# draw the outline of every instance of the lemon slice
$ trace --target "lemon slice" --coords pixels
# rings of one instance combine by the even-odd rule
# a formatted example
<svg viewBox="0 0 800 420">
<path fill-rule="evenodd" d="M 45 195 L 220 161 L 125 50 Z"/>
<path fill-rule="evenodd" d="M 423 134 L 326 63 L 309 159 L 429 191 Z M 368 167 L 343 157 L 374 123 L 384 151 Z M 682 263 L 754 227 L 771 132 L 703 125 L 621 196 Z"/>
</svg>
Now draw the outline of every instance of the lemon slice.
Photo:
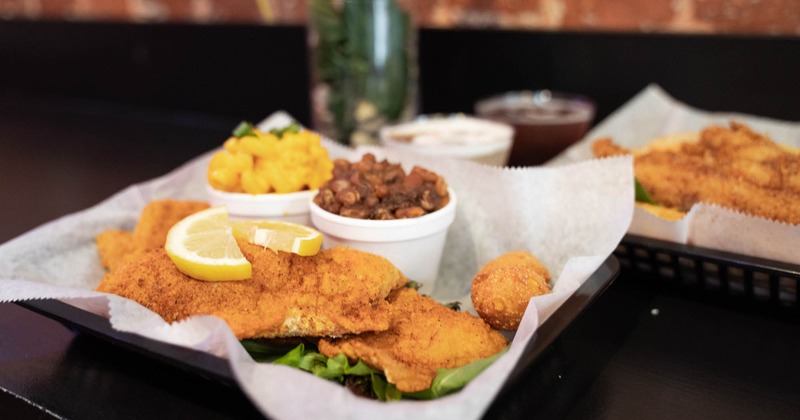
<svg viewBox="0 0 800 420">
<path fill-rule="evenodd" d="M 322 235 L 319 231 L 304 225 L 281 221 L 265 220 L 258 221 L 237 221 L 231 222 L 235 236 L 246 238 L 248 242 L 274 250 L 293 253 L 303 256 L 310 256 L 318 253 L 322 244 Z"/>
<path fill-rule="evenodd" d="M 242 280 L 251 278 L 252 268 L 250 263 L 243 255 L 237 244 L 229 219 L 226 207 L 213 207 L 191 215 L 178 222 L 169 230 L 166 241 L 165 250 L 180 271 L 194 279 L 213 281 Z"/>
</svg>

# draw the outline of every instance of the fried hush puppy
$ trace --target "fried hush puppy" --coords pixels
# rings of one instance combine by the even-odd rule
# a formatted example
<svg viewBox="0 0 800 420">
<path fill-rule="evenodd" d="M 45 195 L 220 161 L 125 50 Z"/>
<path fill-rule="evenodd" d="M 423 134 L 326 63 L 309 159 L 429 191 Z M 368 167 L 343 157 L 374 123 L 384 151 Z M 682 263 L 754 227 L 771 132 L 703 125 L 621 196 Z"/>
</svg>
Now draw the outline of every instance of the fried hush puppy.
<svg viewBox="0 0 800 420">
<path fill-rule="evenodd" d="M 551 289 L 549 285 L 550 275 L 547 269 L 539 262 L 537 258 L 527 251 L 514 251 L 503 255 L 485 264 L 472 280 L 471 298 L 475 309 L 482 319 L 495 328 L 502 330 L 512 331 L 518 328 L 529 301 L 534 296 L 550 293 Z"/>
<path fill-rule="evenodd" d="M 479 318 L 466 312 L 458 312 L 442 305 L 410 288 L 399 288 L 388 297 L 392 315 L 389 329 L 381 332 L 367 333 L 335 339 L 320 339 L 319 351 L 330 358 L 343 353 L 352 361 L 360 359 L 369 365 L 384 372 L 388 381 L 396 386 L 401 392 L 414 392 L 428 389 L 440 368 L 457 368 L 479 359 L 491 356 L 502 350 L 507 344 L 506 338 Z"/>
<path fill-rule="evenodd" d="M 175 224 L 187 216 L 210 207 L 207 203 L 198 201 L 181 201 L 168 199 L 154 201 L 147 204 L 143 210 L 137 224 L 132 232 L 116 229 L 108 230 L 97 235 L 95 239 L 100 257 L 102 266 L 112 272 L 134 258 L 148 251 L 164 247 L 169 229 Z"/>
<path fill-rule="evenodd" d="M 135 301 L 157 313 L 168 322 L 175 322 L 196 315 L 214 315 L 226 321 L 237 338 L 311 337 L 332 336 L 389 329 L 391 313 L 386 297 L 393 290 L 407 284 L 407 278 L 385 258 L 348 248 L 335 248 L 321 251 L 312 257 L 274 251 L 240 240 L 237 245 L 253 267 L 252 278 L 243 281 L 215 282 L 195 280 L 179 271 L 162 247 L 142 254 L 105 276 L 97 288 L 100 292 L 112 293 Z"/>
</svg>

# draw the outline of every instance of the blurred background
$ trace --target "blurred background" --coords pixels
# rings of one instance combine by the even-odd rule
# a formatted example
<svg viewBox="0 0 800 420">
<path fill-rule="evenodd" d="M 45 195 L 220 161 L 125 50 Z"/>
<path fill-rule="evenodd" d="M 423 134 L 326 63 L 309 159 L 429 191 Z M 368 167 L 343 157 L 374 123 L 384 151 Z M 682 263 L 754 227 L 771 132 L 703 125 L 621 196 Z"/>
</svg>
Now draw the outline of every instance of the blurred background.
<svg viewBox="0 0 800 420">
<path fill-rule="evenodd" d="M 742 34 L 797 35 L 800 28 L 800 6 L 793 0 L 619 0 L 611 2 L 600 0 L 442 0 L 418 1 L 404 0 L 408 8 L 414 10 L 421 25 L 428 28 L 481 28 L 655 32 L 688 33 L 737 33 Z M 148 22 L 153 23 L 170 22 L 297 25 L 305 23 L 308 13 L 306 0 L 15 0 L 2 0 L 0 4 L 0 14 L 5 19 L 48 19 L 78 21 Z"/>
<path fill-rule="evenodd" d="M 791 0 L 489 0 L 406 1 L 419 26 L 420 112 L 471 112 L 476 99 L 507 90 L 550 88 L 588 95 L 598 103 L 596 121 L 602 119 L 649 83 L 657 83 L 679 99 L 702 108 L 748 112 L 800 121 L 796 98 L 800 97 L 800 2 Z M 309 121 L 305 30 L 308 12 L 305 0 L 0 0 L 0 93 L 4 95 L 55 95 L 206 113 L 233 119 L 259 119 L 278 109 L 285 109 L 305 123 Z"/>
<path fill-rule="evenodd" d="M 0 0 L 0 215 L 0 244 L 61 216 L 86 209 L 125 188 L 159 176 L 221 145 L 240 120 L 256 121 L 283 109 L 307 126 L 311 123 L 307 37 L 308 0 Z M 800 0 L 401 0 L 413 13 L 418 27 L 419 113 L 472 113 L 477 100 L 505 91 L 549 89 L 586 95 L 596 103 L 595 125 L 651 83 L 659 85 L 673 97 L 692 106 L 710 111 L 733 111 L 800 122 Z M 613 414 L 636 412 L 651 416 L 654 405 L 672 417 L 777 413 L 795 408 L 794 387 L 786 385 L 796 370 L 785 337 L 796 337 L 795 325 L 769 323 L 660 294 L 632 275 L 633 292 L 612 292 L 587 322 L 565 339 L 564 349 L 585 349 L 588 336 L 594 350 L 586 364 L 564 364 L 570 374 L 600 375 L 584 365 L 597 361 L 605 374 L 572 413 Z M 100 413 L 114 404 L 148 410 L 176 403 L 169 389 L 178 388 L 178 407 L 196 408 L 197 384 L 185 388 L 180 378 L 157 384 L 139 376 L 140 364 L 79 339 L 63 356 L 56 350 L 49 359 L 36 358 L 4 370 L 3 387 L 22 396 L 47 408 L 55 400 L 53 412 L 74 407 L 74 393 L 61 384 L 74 383 L 81 390 L 102 391 L 92 404 L 78 407 Z M 579 380 L 558 388 L 551 401 L 558 410 L 571 410 L 585 385 Z M 525 390 L 500 402 L 525 417 L 531 394 Z M 156 403 L 144 408 L 137 398 L 104 398 L 131 385 Z M 28 325 L 19 315 L 6 320 L 12 331 L 38 331 L 40 323 Z M 73 338 L 66 330 L 51 336 L 59 346 Z M 574 352 L 555 359 L 553 366 L 576 359 Z M 653 384 L 633 393 L 608 391 L 642 386 Z M 76 376 L 89 382 L 62 380 Z M 650 308 L 662 308 L 659 318 Z M 545 370 L 543 378 L 560 370 Z"/>
<path fill-rule="evenodd" d="M 1 237 L 6 240 L 56 216 L 87 207 L 130 184 L 156 177 L 198 155 L 219 146 L 240 120 L 257 121 L 281 109 L 310 126 L 308 47 L 306 41 L 308 0 L 0 0 L 0 151 L 6 163 L 0 171 L 0 194 L 30 193 L 3 209 L 5 219 L 26 222 L 4 224 Z M 418 26 L 419 113 L 473 113 L 476 100 L 504 91 L 548 89 L 584 94 L 596 102 L 595 125 L 648 85 L 655 82 L 677 99 L 704 110 L 741 112 L 800 122 L 800 2 L 789 0 L 436 0 L 402 2 L 412 11 Z M 81 182 L 97 176 L 103 170 L 104 183 Z M 49 205 L 28 206 L 45 196 Z"/>
</svg>

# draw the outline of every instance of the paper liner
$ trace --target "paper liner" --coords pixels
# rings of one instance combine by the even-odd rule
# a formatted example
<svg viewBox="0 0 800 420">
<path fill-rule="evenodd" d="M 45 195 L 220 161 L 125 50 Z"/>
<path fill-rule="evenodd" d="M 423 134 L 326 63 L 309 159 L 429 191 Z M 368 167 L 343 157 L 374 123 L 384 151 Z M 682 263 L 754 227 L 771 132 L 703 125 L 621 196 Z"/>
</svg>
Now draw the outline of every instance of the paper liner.
<svg viewBox="0 0 800 420">
<path fill-rule="evenodd" d="M 509 351 L 460 392 L 434 401 L 406 401 L 383 403 L 357 397 L 341 386 L 296 369 L 253 362 L 223 320 L 210 316 L 194 317 L 171 325 L 138 303 L 93 291 L 103 276 L 93 237 L 110 228 L 132 229 L 145 203 L 163 198 L 204 200 L 205 172 L 212 152 L 202 155 L 163 177 L 127 188 L 94 207 L 50 222 L 0 246 L 0 301 L 55 298 L 108 318 L 115 329 L 207 352 L 227 358 L 241 388 L 264 414 L 277 419 L 301 418 L 426 419 L 455 418 L 479 418 L 489 406 L 539 324 L 549 317 L 610 255 L 629 227 L 633 210 L 632 160 L 628 157 L 578 163 L 556 168 L 501 169 L 465 161 L 408 155 L 375 148 L 353 150 L 325 140 L 331 156 L 357 160 L 366 150 L 408 167 L 417 164 L 442 174 L 459 196 L 457 217 L 449 232 L 439 276 L 433 296 L 444 301 L 457 299 L 470 309 L 469 291 L 472 277 L 481 265 L 505 252 L 524 248 L 534 253 L 550 269 L 555 285 L 553 294 L 532 299 Z M 259 126 L 266 128 L 285 125 L 291 117 L 278 112 Z"/>
<path fill-rule="evenodd" d="M 627 148 L 640 149 L 656 138 L 677 133 L 697 132 L 710 125 L 727 126 L 730 121 L 744 122 L 757 132 L 767 135 L 776 143 L 800 150 L 800 122 L 789 122 L 738 113 L 702 111 L 677 101 L 656 85 L 650 85 L 589 132 L 583 139 L 549 162 L 547 166 L 551 167 L 592 160 L 591 144 L 601 137 L 611 137 L 618 144 Z M 749 215 L 715 205 L 702 203 L 694 206 L 684 219 L 674 222 L 661 219 L 637 207 L 635 211 L 629 233 L 652 238 L 796 264 L 800 264 L 800 227 Z"/>
</svg>

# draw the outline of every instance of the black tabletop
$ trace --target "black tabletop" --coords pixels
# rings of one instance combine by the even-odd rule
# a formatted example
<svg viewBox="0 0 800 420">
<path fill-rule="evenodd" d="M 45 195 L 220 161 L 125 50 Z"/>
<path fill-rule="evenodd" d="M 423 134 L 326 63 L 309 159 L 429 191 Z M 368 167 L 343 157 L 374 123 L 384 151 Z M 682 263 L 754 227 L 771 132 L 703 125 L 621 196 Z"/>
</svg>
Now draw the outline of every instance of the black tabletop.
<svg viewBox="0 0 800 420">
<path fill-rule="evenodd" d="M 800 414 L 800 364 L 795 359 L 800 340 L 797 316 L 745 310 L 668 289 L 623 269 L 621 275 L 547 350 L 521 377 L 498 397 L 485 418 L 794 418 Z M 218 145 L 237 121 L 213 116 L 171 112 L 84 101 L 7 98 L 0 100 L 0 192 L 5 200 L 0 221 L 0 243 L 56 217 L 86 208 L 131 184 L 156 177 Z M 238 388 L 198 376 L 76 330 L 13 303 L 0 303 L 0 410 L 5 418 L 71 418 L 90 419 L 123 418 L 261 418 L 260 414 Z"/>
</svg>

